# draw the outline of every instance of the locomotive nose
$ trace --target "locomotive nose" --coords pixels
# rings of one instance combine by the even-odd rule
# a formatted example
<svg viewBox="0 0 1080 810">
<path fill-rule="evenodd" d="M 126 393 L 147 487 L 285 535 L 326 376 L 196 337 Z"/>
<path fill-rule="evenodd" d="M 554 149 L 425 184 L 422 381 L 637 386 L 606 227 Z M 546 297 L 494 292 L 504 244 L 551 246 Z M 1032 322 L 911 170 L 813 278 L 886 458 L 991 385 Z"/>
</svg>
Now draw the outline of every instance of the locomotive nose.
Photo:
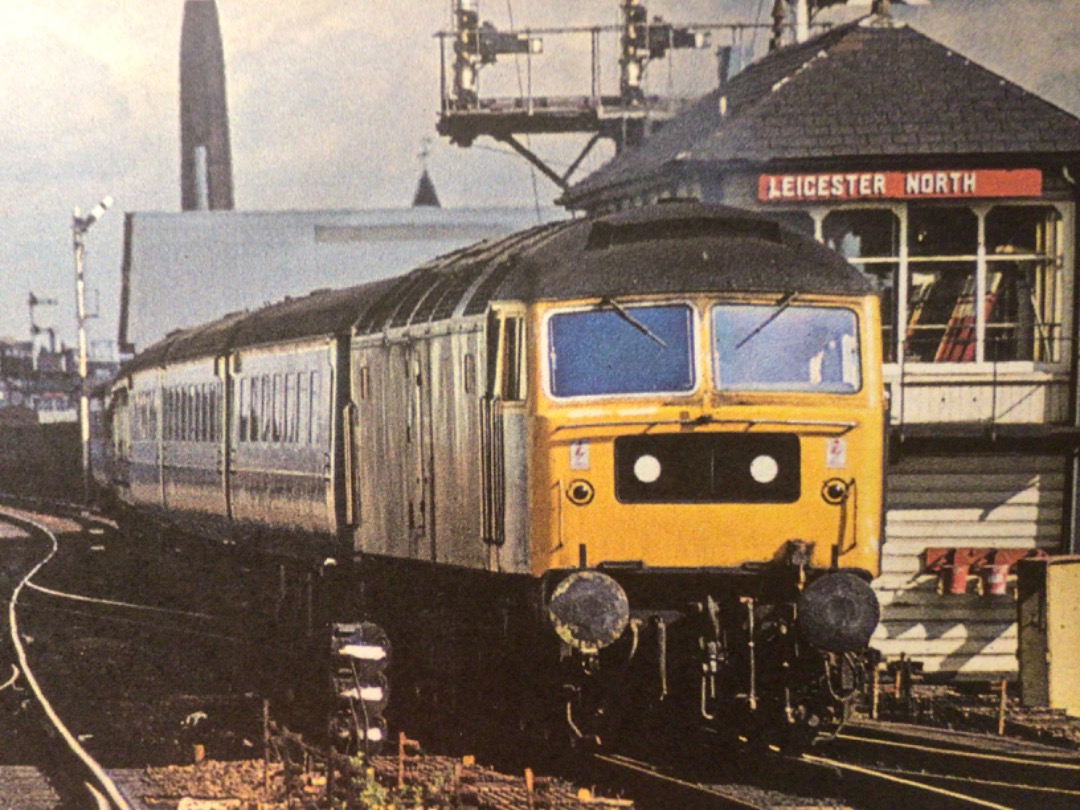
<svg viewBox="0 0 1080 810">
<path fill-rule="evenodd" d="M 594 652 L 613 643 L 621 636 L 629 621 L 629 604 L 625 591 L 612 577 L 596 571 L 577 571 L 559 582 L 548 601 L 548 617 L 560 638 L 569 645 L 584 652 Z"/>
<path fill-rule="evenodd" d="M 866 648 L 880 618 L 880 607 L 876 596 L 868 583 L 855 574 L 848 572 L 833 572 L 820 577 L 807 586 L 800 597 L 797 608 L 797 623 L 801 637 L 816 648 L 829 652 L 855 652 Z"/>
</svg>

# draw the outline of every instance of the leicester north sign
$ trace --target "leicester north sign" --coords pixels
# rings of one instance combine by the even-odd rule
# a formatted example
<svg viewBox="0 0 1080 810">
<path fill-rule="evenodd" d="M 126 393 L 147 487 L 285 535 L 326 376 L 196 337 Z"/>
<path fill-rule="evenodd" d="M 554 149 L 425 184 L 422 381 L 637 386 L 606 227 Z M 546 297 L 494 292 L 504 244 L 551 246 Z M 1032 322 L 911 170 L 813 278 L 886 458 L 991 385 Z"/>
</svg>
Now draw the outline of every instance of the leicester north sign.
<svg viewBox="0 0 1080 810">
<path fill-rule="evenodd" d="M 1037 197 L 1042 195 L 1042 172 L 1034 169 L 1008 170 L 950 170 L 810 173 L 806 174 L 762 174 L 758 181 L 758 197 L 760 201 L 770 203 L 889 199 L 926 199 L 1004 197 Z"/>
</svg>

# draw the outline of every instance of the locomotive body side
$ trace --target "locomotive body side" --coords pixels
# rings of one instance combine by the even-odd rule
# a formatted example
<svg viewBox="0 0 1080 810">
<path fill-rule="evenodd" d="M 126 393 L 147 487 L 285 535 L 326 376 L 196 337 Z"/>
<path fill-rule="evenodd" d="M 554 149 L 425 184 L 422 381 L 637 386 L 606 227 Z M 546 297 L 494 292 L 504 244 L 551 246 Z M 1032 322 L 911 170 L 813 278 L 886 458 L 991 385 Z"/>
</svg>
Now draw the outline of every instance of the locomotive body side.
<svg viewBox="0 0 1080 810">
<path fill-rule="evenodd" d="M 485 370 L 487 361 L 486 318 L 475 316 L 421 331 L 404 329 L 382 335 L 355 337 L 352 350 L 352 414 L 350 447 L 355 493 L 353 504 L 356 516 L 355 545 L 356 552 L 485 570 L 499 570 L 496 547 L 484 542 L 484 503 L 482 443 Z"/>
</svg>

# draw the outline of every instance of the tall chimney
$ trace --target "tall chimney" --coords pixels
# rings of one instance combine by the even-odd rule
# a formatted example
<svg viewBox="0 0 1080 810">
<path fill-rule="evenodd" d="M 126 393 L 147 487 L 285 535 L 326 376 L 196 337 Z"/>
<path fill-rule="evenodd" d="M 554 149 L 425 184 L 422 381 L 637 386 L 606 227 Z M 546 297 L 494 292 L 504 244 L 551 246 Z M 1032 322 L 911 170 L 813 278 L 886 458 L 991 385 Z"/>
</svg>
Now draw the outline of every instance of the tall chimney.
<svg viewBox="0 0 1080 810">
<path fill-rule="evenodd" d="M 181 206 L 183 210 L 212 209 L 231 210 L 234 206 L 223 49 L 215 0 L 186 0 L 181 34 L 180 57 Z"/>
</svg>

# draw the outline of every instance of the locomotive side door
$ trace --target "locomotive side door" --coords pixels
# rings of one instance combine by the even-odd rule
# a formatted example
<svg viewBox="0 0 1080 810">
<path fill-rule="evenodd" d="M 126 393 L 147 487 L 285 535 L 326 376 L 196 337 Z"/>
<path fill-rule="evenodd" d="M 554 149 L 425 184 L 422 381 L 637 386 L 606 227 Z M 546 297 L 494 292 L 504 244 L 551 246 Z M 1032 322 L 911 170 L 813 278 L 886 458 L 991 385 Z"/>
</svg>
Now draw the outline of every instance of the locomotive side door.
<svg viewBox="0 0 1080 810">
<path fill-rule="evenodd" d="M 527 480 L 528 423 L 527 419 L 526 330 L 524 308 L 493 310 L 488 321 L 487 376 L 485 393 L 482 403 L 482 423 L 481 440 L 483 463 L 483 539 L 489 546 L 488 568 L 514 572 L 529 571 Z"/>
<path fill-rule="evenodd" d="M 410 377 L 408 383 L 411 388 L 408 422 L 409 441 L 408 454 L 410 468 L 407 480 L 409 508 L 409 541 L 413 558 L 435 560 L 434 531 L 435 519 L 434 478 L 432 474 L 431 347 L 428 340 L 418 340 L 409 343 L 407 352 Z"/>
<path fill-rule="evenodd" d="M 406 395 L 405 453 L 406 457 L 405 481 L 408 531 L 409 535 L 409 556 L 415 559 L 436 559 L 434 525 L 435 521 L 433 489 L 434 485 L 432 456 L 433 438 L 432 428 L 431 353 L 429 342 L 422 339 L 405 343 L 404 359 L 407 371 L 405 375 Z"/>
</svg>

